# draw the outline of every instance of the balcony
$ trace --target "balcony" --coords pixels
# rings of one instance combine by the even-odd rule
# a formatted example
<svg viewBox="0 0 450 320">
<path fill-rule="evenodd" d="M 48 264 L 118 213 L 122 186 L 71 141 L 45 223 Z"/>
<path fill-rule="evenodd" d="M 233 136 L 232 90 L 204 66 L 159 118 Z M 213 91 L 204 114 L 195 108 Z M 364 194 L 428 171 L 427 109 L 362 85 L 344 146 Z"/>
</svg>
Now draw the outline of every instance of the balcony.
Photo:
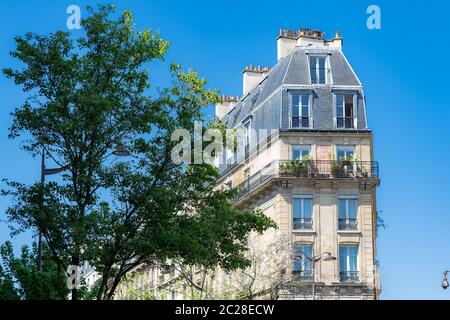
<svg viewBox="0 0 450 320">
<path fill-rule="evenodd" d="M 295 279 L 300 281 L 304 281 L 308 282 L 313 280 L 313 274 L 312 270 L 294 270 L 293 273 L 294 273 L 294 277 Z"/>
<path fill-rule="evenodd" d="M 299 161 L 285 160 L 277 160 L 270 163 L 261 170 L 236 187 L 237 191 L 237 195 L 232 202 L 237 202 L 248 194 L 266 184 L 273 179 L 289 179 L 293 178 L 314 179 L 379 179 L 379 169 L 378 162 L 352 161 L 307 160 Z"/>
<path fill-rule="evenodd" d="M 312 230 L 313 226 L 313 219 L 311 218 L 295 218 L 294 216 L 293 221 L 293 229 L 296 230 Z"/>
<path fill-rule="evenodd" d="M 338 223 L 338 229 L 341 230 L 357 230 L 358 227 L 358 223 L 357 219 L 347 218 L 339 218 Z"/>
<path fill-rule="evenodd" d="M 341 271 L 340 274 L 340 281 L 345 283 L 349 283 L 358 282 L 359 280 L 359 272 L 357 271 Z"/>
</svg>

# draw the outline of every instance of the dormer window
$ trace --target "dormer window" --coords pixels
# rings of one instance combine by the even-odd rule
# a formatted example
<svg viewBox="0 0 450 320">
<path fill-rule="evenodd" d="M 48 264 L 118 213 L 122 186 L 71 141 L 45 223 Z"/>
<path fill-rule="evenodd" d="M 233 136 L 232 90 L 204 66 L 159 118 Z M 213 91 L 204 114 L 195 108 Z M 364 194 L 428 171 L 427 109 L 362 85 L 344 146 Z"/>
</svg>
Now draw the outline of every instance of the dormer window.
<svg viewBox="0 0 450 320">
<path fill-rule="evenodd" d="M 336 125 L 339 130 L 341 128 L 346 129 L 354 129 L 354 95 L 336 95 Z"/>
<path fill-rule="evenodd" d="M 311 84 L 328 84 L 328 80 L 327 73 L 328 75 L 327 59 L 325 56 L 311 56 L 310 58 L 309 56 Z"/>
<path fill-rule="evenodd" d="M 310 118 L 310 95 L 306 95 L 292 94 L 291 97 L 291 128 L 310 128 L 311 121 Z"/>
</svg>

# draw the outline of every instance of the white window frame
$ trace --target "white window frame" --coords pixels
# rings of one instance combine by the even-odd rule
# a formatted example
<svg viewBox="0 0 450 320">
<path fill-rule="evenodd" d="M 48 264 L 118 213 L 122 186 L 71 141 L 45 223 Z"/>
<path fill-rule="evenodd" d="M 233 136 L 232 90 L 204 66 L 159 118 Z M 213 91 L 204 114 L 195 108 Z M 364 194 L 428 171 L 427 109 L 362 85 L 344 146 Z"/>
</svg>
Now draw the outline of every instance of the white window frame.
<svg viewBox="0 0 450 320">
<path fill-rule="evenodd" d="M 337 145 L 336 148 L 336 160 L 339 161 L 338 154 L 339 151 L 343 151 L 347 153 L 347 152 L 351 151 L 353 154 L 353 158 L 355 158 L 356 154 L 356 146 L 352 145 L 353 146 L 347 146 Z"/>
<path fill-rule="evenodd" d="M 306 199 L 311 200 L 311 214 L 310 219 L 312 219 L 313 225 L 313 229 L 314 227 L 314 199 L 312 195 L 296 195 L 292 196 L 291 210 L 291 214 L 292 230 L 297 231 L 301 231 L 304 229 L 295 229 L 294 226 L 294 201 L 300 199 L 300 200 L 304 200 Z M 305 217 L 304 208 L 304 201 L 300 201 L 300 218 L 304 219 L 308 217 Z"/>
<path fill-rule="evenodd" d="M 294 150 L 300 150 L 300 155 L 302 152 L 302 151 L 306 150 L 308 151 L 308 155 L 311 156 L 311 146 L 309 145 L 292 145 L 291 158 L 293 160 L 303 160 L 301 159 L 295 159 L 294 156 Z"/>
<path fill-rule="evenodd" d="M 243 123 L 243 127 L 245 131 L 245 146 L 248 146 L 250 149 L 251 139 L 251 119 L 250 119 Z"/>
<path fill-rule="evenodd" d="M 308 57 L 308 65 L 310 80 L 310 84 L 314 85 L 321 86 L 329 85 L 331 82 L 331 70 L 329 60 L 329 56 L 327 55 L 313 54 L 309 54 Z M 325 83 L 318 83 L 320 78 L 320 63 L 320 59 L 324 59 L 325 61 Z M 312 73 L 311 66 L 311 59 L 316 59 L 315 68 L 317 83 L 313 83 L 312 80 L 311 71 Z"/>
<path fill-rule="evenodd" d="M 313 126 L 312 105 L 312 95 L 310 94 L 304 94 L 290 93 L 289 96 L 290 96 L 289 111 L 289 127 L 292 129 L 311 129 Z M 293 127 L 293 116 L 292 112 L 293 106 L 293 97 L 295 96 L 299 96 L 299 103 L 298 107 L 299 111 L 299 118 L 304 117 L 301 112 L 302 112 L 302 106 L 303 108 L 302 101 L 302 97 L 307 95 L 308 99 L 308 127 L 305 127 L 301 126 L 302 122 L 301 121 L 299 122 L 300 126 L 298 127 Z"/>
<path fill-rule="evenodd" d="M 352 130 L 356 130 L 358 125 L 357 120 L 357 103 L 358 103 L 356 94 L 334 94 L 334 116 L 335 128 L 337 129 Z M 352 118 L 353 122 L 351 123 L 353 124 L 352 128 L 346 128 L 345 125 L 345 116 L 346 118 L 345 109 L 345 100 L 346 96 L 352 96 L 353 103 L 352 110 L 353 115 Z M 344 123 L 344 127 L 338 127 L 338 118 L 337 114 L 338 102 L 338 96 L 344 97 L 343 98 L 343 106 L 342 104 L 343 111 Z"/>
<path fill-rule="evenodd" d="M 338 202 L 342 200 L 345 201 L 346 201 L 346 213 L 345 218 L 348 219 L 350 218 L 348 214 L 349 210 L 349 200 L 353 200 L 356 201 L 356 214 L 355 218 L 358 219 L 358 197 L 354 196 L 339 196 L 338 198 Z M 338 219 L 340 218 L 339 211 L 339 202 L 338 205 Z"/>
<path fill-rule="evenodd" d="M 356 270 L 350 270 L 350 264 L 351 266 L 350 259 L 350 255 L 347 254 L 346 257 L 346 269 L 348 270 L 341 270 L 340 268 L 341 264 L 339 262 L 339 272 L 359 272 L 360 268 L 360 263 L 359 259 L 360 251 L 360 246 L 357 244 L 342 244 L 340 245 L 339 246 L 339 259 L 341 259 L 340 251 L 342 247 L 346 247 L 347 249 L 347 253 L 349 252 L 348 249 L 350 247 L 355 247 L 357 248 L 356 263 Z"/>
<path fill-rule="evenodd" d="M 351 151 L 353 155 L 353 158 L 356 159 L 356 146 L 345 146 L 340 145 L 336 146 L 336 152 L 335 157 L 336 155 L 336 161 L 339 161 L 338 152 L 340 151 L 344 151 L 347 155 L 347 152 Z M 357 167 L 356 160 L 354 160 L 352 166 L 345 171 L 348 173 L 356 173 Z"/>
<path fill-rule="evenodd" d="M 312 262 L 306 259 L 302 259 L 299 261 L 294 261 L 293 264 L 293 270 L 295 271 L 312 271 Z M 297 252 L 297 248 L 301 247 L 299 248 L 303 249 L 305 247 L 310 247 L 311 249 L 311 257 L 314 257 L 314 244 L 310 243 L 302 243 L 296 242 L 298 243 L 294 243 L 294 247 L 295 255 Z M 294 270 L 295 269 L 294 267 L 296 262 L 299 262 L 300 268 L 299 270 Z M 304 265 L 309 264 L 310 268 L 306 269 Z M 303 252 L 306 250 L 302 250 Z"/>
</svg>

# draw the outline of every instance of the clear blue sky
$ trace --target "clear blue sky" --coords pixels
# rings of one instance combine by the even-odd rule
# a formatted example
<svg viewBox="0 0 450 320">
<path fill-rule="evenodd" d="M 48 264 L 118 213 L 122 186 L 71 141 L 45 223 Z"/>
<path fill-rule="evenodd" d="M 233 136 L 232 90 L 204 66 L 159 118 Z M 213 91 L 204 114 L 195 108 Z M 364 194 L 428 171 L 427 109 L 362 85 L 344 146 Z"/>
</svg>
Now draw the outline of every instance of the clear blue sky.
<svg viewBox="0 0 450 320">
<path fill-rule="evenodd" d="M 219 88 L 225 94 L 240 95 L 242 88 L 242 68 L 249 64 L 274 65 L 276 61 L 276 38 L 280 27 L 310 27 L 324 30 L 330 38 L 338 28 L 344 39 L 344 52 L 364 85 L 367 98 L 368 122 L 374 133 L 375 159 L 380 161 L 382 184 L 378 191 L 378 203 L 388 228 L 380 231 L 378 242 L 378 257 L 380 261 L 384 299 L 450 299 L 450 292 L 439 288 L 443 270 L 450 267 L 450 136 L 447 129 L 450 117 L 448 72 L 450 73 L 448 29 L 450 6 L 447 1 L 282 1 L 163 1 L 116 1 L 120 9 L 131 8 L 139 26 L 160 29 L 162 37 L 172 43 L 166 60 L 194 68 L 209 81 L 211 87 Z M 46 1 L 2 0 L 0 4 L 0 67 L 14 66 L 15 62 L 7 54 L 14 47 L 13 37 L 29 32 L 46 33 L 59 29 L 65 30 L 67 5 L 76 4 L 83 8 L 99 1 Z M 23 102 L 24 97 L 19 88 L 1 76 L 0 81 L 0 177 L 31 183 L 39 179 L 39 163 L 22 151 L 18 151 L 19 141 L 8 141 L 7 130 L 11 122 L 9 113 Z M 366 9 L 372 3 L 381 7 L 382 29 L 370 31 L 366 27 Z M 163 64 L 157 63 L 149 67 L 156 87 L 163 85 L 167 80 Z M 8 230 L 0 222 L 0 243 L 9 238 Z M 15 239 L 16 245 L 28 241 L 30 236 L 24 235 Z M 4 199 L 0 199 L 0 219 L 8 203 Z"/>
</svg>

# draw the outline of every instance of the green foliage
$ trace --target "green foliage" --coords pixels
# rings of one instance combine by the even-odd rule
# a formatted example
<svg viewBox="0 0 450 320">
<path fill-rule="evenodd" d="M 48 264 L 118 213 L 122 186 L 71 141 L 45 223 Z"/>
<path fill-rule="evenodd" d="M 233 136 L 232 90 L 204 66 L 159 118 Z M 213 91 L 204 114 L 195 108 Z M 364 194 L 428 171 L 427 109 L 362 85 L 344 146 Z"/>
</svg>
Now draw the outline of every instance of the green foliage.
<svg viewBox="0 0 450 320">
<path fill-rule="evenodd" d="M 352 164 L 355 160 L 355 158 L 354 157 L 347 156 L 339 158 L 338 163 L 342 165 L 343 166 L 347 166 Z"/>
<path fill-rule="evenodd" d="M 4 281 L 0 280 L 0 288 L 6 288 L 6 296 L 4 296 L 5 292 L 0 293 L 0 300 L 7 299 L 44 300 L 62 300 L 67 298 L 68 292 L 64 270 L 58 269 L 49 252 L 47 246 L 44 246 L 43 255 L 43 263 L 42 270 L 38 271 L 36 265 L 37 247 L 34 242 L 32 250 L 27 246 L 22 246 L 20 257 L 16 258 L 14 255 L 12 245 L 9 241 L 0 246 L 0 254 L 1 258 L 0 271 L 3 270 Z"/>
<path fill-rule="evenodd" d="M 309 159 L 304 159 L 306 160 L 295 160 L 288 162 L 282 162 L 279 164 L 280 172 L 283 175 L 291 175 L 301 177 L 306 177 L 309 175 L 310 167 L 310 163 Z"/>
<path fill-rule="evenodd" d="M 160 90 L 157 98 L 146 96 L 149 80 L 146 64 L 156 59 L 162 59 L 169 45 L 151 30 L 137 31 L 130 11 L 125 11 L 116 19 L 112 18 L 115 8 L 111 6 L 100 6 L 97 11 L 90 9 L 90 16 L 82 21 L 84 35 L 74 41 L 67 33 L 58 32 L 45 36 L 31 34 L 16 38 L 17 48 L 11 55 L 19 60 L 25 68 L 19 70 L 5 69 L 4 74 L 22 86 L 28 97 L 23 105 L 14 111 L 10 138 L 26 137 L 24 149 L 34 154 L 45 148 L 47 158 L 58 166 L 67 165 L 61 181 L 42 184 L 26 185 L 15 182 L 8 182 L 9 189 L 2 194 L 12 198 L 12 204 L 7 211 L 8 217 L 18 225 L 17 232 L 33 228 L 41 231 L 48 246 L 55 269 L 65 270 L 69 264 L 78 265 L 83 261 L 88 262 L 103 276 L 87 297 L 95 295 L 97 299 L 112 299 L 117 287 L 126 274 L 142 263 L 175 259 L 183 263 L 208 267 L 219 265 L 227 270 L 248 266 L 250 262 L 244 255 L 249 232 L 262 232 L 276 225 L 259 211 L 237 211 L 229 203 L 234 191 L 216 191 L 215 187 L 218 179 L 217 169 L 207 164 L 186 166 L 173 164 L 170 155 L 175 143 L 169 140 L 174 129 L 185 128 L 193 135 L 193 122 L 202 120 L 204 108 L 218 101 L 217 91 L 206 89 L 207 82 L 193 70 L 183 71 L 179 65 L 171 64 L 172 86 Z M 128 150 L 131 155 L 118 161 L 112 154 L 118 144 Z M 78 290 L 72 290 L 72 300 L 80 297 Z"/>
<path fill-rule="evenodd" d="M 332 161 L 331 164 L 331 172 L 332 176 L 336 178 L 343 177 L 345 176 L 345 169 L 342 164 L 341 162 Z"/>
<path fill-rule="evenodd" d="M 14 286 L 14 281 L 11 274 L 10 270 L 8 270 L 8 266 L 3 266 L 1 262 L 0 265 L 0 301 L 5 300 L 19 300 L 20 298 L 19 294 Z"/>
</svg>

